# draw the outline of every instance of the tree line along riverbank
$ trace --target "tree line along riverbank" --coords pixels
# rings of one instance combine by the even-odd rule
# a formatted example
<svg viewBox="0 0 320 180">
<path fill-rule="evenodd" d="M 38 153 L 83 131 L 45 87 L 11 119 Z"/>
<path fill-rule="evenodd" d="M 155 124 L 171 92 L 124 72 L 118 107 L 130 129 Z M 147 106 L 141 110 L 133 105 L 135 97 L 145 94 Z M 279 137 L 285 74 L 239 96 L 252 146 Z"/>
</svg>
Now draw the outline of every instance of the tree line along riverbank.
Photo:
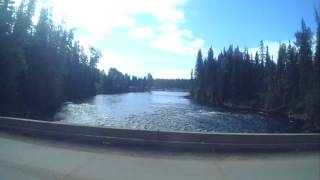
<svg viewBox="0 0 320 180">
<path fill-rule="evenodd" d="M 320 131 L 320 30 L 319 26 L 320 22 L 318 13 L 316 11 L 317 31 L 315 40 L 311 31 L 302 18 L 301 25 L 301 29 L 295 33 L 295 42 L 280 43 L 277 60 L 270 55 L 269 48 L 261 40 L 259 50 L 254 54 L 250 54 L 248 49 L 240 50 L 240 48 L 230 45 L 228 49 L 223 49 L 216 57 L 211 47 L 208 51 L 208 55 L 204 57 L 201 50 L 199 50 L 194 71 L 191 72 L 191 97 L 196 101 L 212 105 L 229 107 L 241 109 L 248 109 L 286 116 L 291 119 L 301 120 L 304 121 L 304 130 L 308 132 Z"/>
</svg>

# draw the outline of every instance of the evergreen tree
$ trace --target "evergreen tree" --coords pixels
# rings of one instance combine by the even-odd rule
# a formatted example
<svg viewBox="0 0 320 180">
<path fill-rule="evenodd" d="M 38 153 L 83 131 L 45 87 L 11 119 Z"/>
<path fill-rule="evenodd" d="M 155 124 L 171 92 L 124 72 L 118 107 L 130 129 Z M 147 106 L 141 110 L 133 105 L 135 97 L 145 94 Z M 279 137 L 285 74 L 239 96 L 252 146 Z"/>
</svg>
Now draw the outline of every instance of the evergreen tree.
<svg viewBox="0 0 320 180">
<path fill-rule="evenodd" d="M 315 76 L 316 80 L 314 81 L 319 82 L 320 82 L 320 17 L 317 10 L 315 10 L 317 26 L 316 41 L 315 59 L 314 64 L 315 62 Z"/>
<path fill-rule="evenodd" d="M 31 35 L 30 33 L 32 30 L 32 19 L 34 15 L 35 11 L 35 0 L 31 0 L 27 2 L 26 0 L 23 0 L 20 5 L 17 12 L 15 23 L 13 30 L 13 35 L 16 41 L 18 47 L 29 45 L 27 44 L 25 43 L 29 43 L 30 44 L 31 39 Z"/>
<path fill-rule="evenodd" d="M 289 103 L 294 103 L 294 102 L 299 96 L 299 74 L 297 60 L 297 53 L 295 47 L 292 46 L 290 42 L 288 48 L 287 52 L 287 56 L 288 62 L 287 66 L 288 72 L 286 76 L 286 87 L 284 87 L 287 93 L 286 97 L 286 102 Z"/>
<path fill-rule="evenodd" d="M 197 83 L 198 86 L 201 86 L 203 84 L 202 79 L 203 81 L 204 72 L 203 61 L 201 49 L 200 51 L 199 49 L 196 63 L 195 72 L 195 79 Z"/>
<path fill-rule="evenodd" d="M 206 96 L 207 97 L 213 97 L 213 95 L 215 92 L 215 85 L 216 81 L 215 70 L 215 66 L 214 53 L 212 47 L 210 47 L 208 51 L 208 55 L 206 60 L 204 64 L 205 74 L 205 76 L 204 81 L 207 82 L 205 86 L 206 92 L 205 90 Z M 212 101 L 214 100 L 209 100 Z"/>
<path fill-rule="evenodd" d="M 195 81 L 196 87 L 195 91 L 197 98 L 201 101 L 202 101 L 204 94 L 204 84 L 205 86 L 204 77 L 204 64 L 203 59 L 202 52 L 200 49 L 198 52 L 196 64 L 195 69 Z"/>
<path fill-rule="evenodd" d="M 298 48 L 298 57 L 299 77 L 299 90 L 301 98 L 305 98 L 312 85 L 312 53 L 311 49 L 312 45 L 312 35 L 311 30 L 310 28 L 306 26 L 305 22 L 302 18 L 301 25 L 301 31 L 300 31 L 295 34 L 296 38 L 296 44 Z"/>
<path fill-rule="evenodd" d="M 240 92 L 241 81 L 240 80 L 241 74 L 240 70 L 241 70 L 242 53 L 240 51 L 238 46 L 234 51 L 231 57 L 233 58 L 230 60 L 231 64 L 231 73 L 230 86 L 231 88 L 230 101 L 236 104 L 238 104 L 239 101 L 241 96 L 242 96 Z"/>
<path fill-rule="evenodd" d="M 285 44 L 281 44 L 278 52 L 277 70 L 277 75 L 279 79 L 282 79 L 286 72 L 286 68 L 287 54 L 287 49 Z"/>
<path fill-rule="evenodd" d="M 0 5 L 0 78 L 0 97 L 1 101 L 0 108 L 0 112 L 6 115 L 10 115 L 14 114 L 14 107 L 20 108 L 20 104 L 21 92 L 19 89 L 18 79 L 26 68 L 25 59 L 21 48 L 17 47 L 15 43 L 16 38 L 14 36 L 12 32 L 15 22 L 15 15 L 14 2 L 9 0 L 4 0 Z"/>
<path fill-rule="evenodd" d="M 260 53 L 259 51 L 260 55 L 259 53 L 260 61 L 260 65 L 263 66 L 265 65 L 265 56 L 266 58 L 265 47 L 264 43 L 261 39 L 260 44 L 260 48 L 259 49 Z"/>
<path fill-rule="evenodd" d="M 153 82 L 154 80 L 150 72 L 149 74 L 148 72 L 147 77 L 147 85 L 146 89 L 149 91 L 150 91 L 153 85 Z"/>
<path fill-rule="evenodd" d="M 258 52 L 256 52 L 255 57 L 255 65 L 258 66 L 259 64 L 259 56 Z"/>
<path fill-rule="evenodd" d="M 317 10 L 315 10 L 316 21 L 317 25 L 316 40 L 316 46 L 315 53 L 314 66 L 313 83 L 312 98 L 310 110 L 311 118 L 309 119 L 313 120 L 311 123 L 311 127 L 313 127 L 316 129 L 320 129 L 320 83 L 320 18 Z"/>
<path fill-rule="evenodd" d="M 191 87 L 190 88 L 190 92 L 191 96 L 194 96 L 194 90 L 195 86 L 194 81 L 194 76 L 193 69 L 191 69 L 190 78 Z"/>
<path fill-rule="evenodd" d="M 276 76 L 276 81 L 278 82 L 277 89 L 278 92 L 277 92 L 279 100 L 279 105 L 283 104 L 285 100 L 285 93 L 284 89 L 286 86 L 286 82 L 285 78 L 287 71 L 287 67 L 286 69 L 287 63 L 287 49 L 285 43 L 281 44 L 280 45 L 278 53 L 277 69 Z"/>
<path fill-rule="evenodd" d="M 270 77 L 273 75 L 273 68 L 272 70 L 274 62 L 271 59 L 269 51 L 269 47 L 267 45 L 266 50 L 266 57 L 265 70 L 266 82 L 268 82 Z"/>
</svg>

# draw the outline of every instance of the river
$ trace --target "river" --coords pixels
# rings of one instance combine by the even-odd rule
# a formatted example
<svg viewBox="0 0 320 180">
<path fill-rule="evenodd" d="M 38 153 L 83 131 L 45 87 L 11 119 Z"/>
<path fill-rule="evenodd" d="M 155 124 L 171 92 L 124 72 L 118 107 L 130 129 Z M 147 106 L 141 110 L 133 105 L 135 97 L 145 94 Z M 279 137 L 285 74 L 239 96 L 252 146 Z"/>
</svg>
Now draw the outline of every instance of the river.
<svg viewBox="0 0 320 180">
<path fill-rule="evenodd" d="M 223 132 L 246 133 L 277 133 L 292 132 L 292 126 L 288 120 L 282 118 L 269 116 L 264 114 L 244 111 L 232 111 L 224 109 L 210 107 L 196 103 L 184 97 L 189 94 L 185 92 L 151 91 L 153 92 L 120 94 L 108 95 L 98 95 L 77 103 L 68 102 L 64 104 L 60 111 L 55 115 L 55 119 L 67 123 L 100 126 L 137 129 L 155 130 L 184 131 L 209 132 Z"/>
</svg>

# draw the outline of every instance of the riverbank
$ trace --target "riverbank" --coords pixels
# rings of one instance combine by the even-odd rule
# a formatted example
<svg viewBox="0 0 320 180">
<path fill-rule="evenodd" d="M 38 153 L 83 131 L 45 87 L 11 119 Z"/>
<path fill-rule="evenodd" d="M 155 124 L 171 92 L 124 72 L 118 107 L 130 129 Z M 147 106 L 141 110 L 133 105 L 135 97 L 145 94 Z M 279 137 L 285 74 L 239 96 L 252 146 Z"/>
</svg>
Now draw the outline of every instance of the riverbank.
<svg viewBox="0 0 320 180">
<path fill-rule="evenodd" d="M 271 109 L 252 107 L 244 105 L 238 105 L 230 103 L 219 103 L 199 101 L 195 100 L 191 95 L 186 95 L 188 96 L 184 96 L 184 98 L 189 99 L 197 103 L 211 107 L 216 108 L 222 111 L 239 112 L 243 112 L 256 113 L 267 116 L 271 116 L 277 118 L 281 117 L 280 118 L 284 119 L 294 126 L 296 127 L 296 131 L 298 132 L 302 132 L 319 133 L 320 131 L 320 127 L 310 127 L 310 124 L 306 123 L 308 122 L 308 118 L 306 114 L 300 113 L 293 113 L 292 111 L 288 111 L 288 107 L 280 107 Z"/>
<path fill-rule="evenodd" d="M 191 95 L 187 95 L 183 97 L 190 100 L 191 100 L 197 103 L 212 107 L 226 110 L 227 111 L 246 112 L 251 112 L 263 114 L 270 115 L 276 115 L 284 117 L 287 117 L 283 114 L 280 114 L 275 112 L 260 108 L 255 108 L 247 106 L 231 104 L 231 103 L 218 103 L 198 101 L 194 99 Z"/>
</svg>

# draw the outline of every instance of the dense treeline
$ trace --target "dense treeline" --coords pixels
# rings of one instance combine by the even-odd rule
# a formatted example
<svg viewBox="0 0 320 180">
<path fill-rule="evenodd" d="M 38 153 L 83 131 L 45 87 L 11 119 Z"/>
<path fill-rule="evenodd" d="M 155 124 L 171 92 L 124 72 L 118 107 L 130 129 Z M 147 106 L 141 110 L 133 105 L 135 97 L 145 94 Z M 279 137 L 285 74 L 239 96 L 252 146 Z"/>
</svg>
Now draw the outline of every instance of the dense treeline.
<svg viewBox="0 0 320 180">
<path fill-rule="evenodd" d="M 155 79 L 153 83 L 152 89 L 159 89 L 164 90 L 168 89 L 169 90 L 186 90 L 190 89 L 190 80 L 186 79 Z"/>
<path fill-rule="evenodd" d="M 316 47 L 313 52 L 313 38 L 311 30 L 302 19 L 301 30 L 295 34 L 296 39 L 295 43 L 281 44 L 278 53 L 278 58 L 274 59 L 270 55 L 268 47 L 261 40 L 259 51 L 254 55 L 249 54 L 248 49 L 241 51 L 238 46 L 235 48 L 231 45 L 227 50 L 223 50 L 216 58 L 211 47 L 208 51 L 208 54 L 204 59 L 201 50 L 199 50 L 196 62 L 195 70 L 191 74 L 192 85 L 191 92 L 194 99 L 198 101 L 215 105 L 243 108 L 255 109 L 268 112 L 277 113 L 288 116 L 293 119 L 301 119 L 305 120 L 305 129 L 311 131 L 319 131 L 320 127 L 320 36 L 319 17 L 316 12 L 316 17 L 318 26 L 316 37 Z"/>
<path fill-rule="evenodd" d="M 111 68 L 106 76 L 102 77 L 104 78 L 104 84 L 103 90 L 104 88 L 105 93 L 118 93 L 133 92 L 150 91 L 154 81 L 152 76 L 149 72 L 147 76 L 142 78 L 138 78 L 137 76 L 131 76 L 127 74 L 123 74 L 116 69 L 115 68 Z"/>
<path fill-rule="evenodd" d="M 102 56 L 98 49 L 92 47 L 87 51 L 75 40 L 73 31 L 68 29 L 63 25 L 54 23 L 49 9 L 42 9 L 40 15 L 38 22 L 34 25 L 32 20 L 34 16 L 36 5 L 35 0 L 23 0 L 17 9 L 12 0 L 2 0 L 0 3 L 0 115 L 39 118 L 50 117 L 60 106 L 63 101 L 74 101 L 101 93 L 114 93 L 132 91 L 144 91 L 150 89 L 153 80 L 150 74 L 146 77 L 140 78 L 123 74 L 115 69 L 110 69 L 107 75 L 104 72 L 97 69 L 97 64 Z"/>
</svg>

